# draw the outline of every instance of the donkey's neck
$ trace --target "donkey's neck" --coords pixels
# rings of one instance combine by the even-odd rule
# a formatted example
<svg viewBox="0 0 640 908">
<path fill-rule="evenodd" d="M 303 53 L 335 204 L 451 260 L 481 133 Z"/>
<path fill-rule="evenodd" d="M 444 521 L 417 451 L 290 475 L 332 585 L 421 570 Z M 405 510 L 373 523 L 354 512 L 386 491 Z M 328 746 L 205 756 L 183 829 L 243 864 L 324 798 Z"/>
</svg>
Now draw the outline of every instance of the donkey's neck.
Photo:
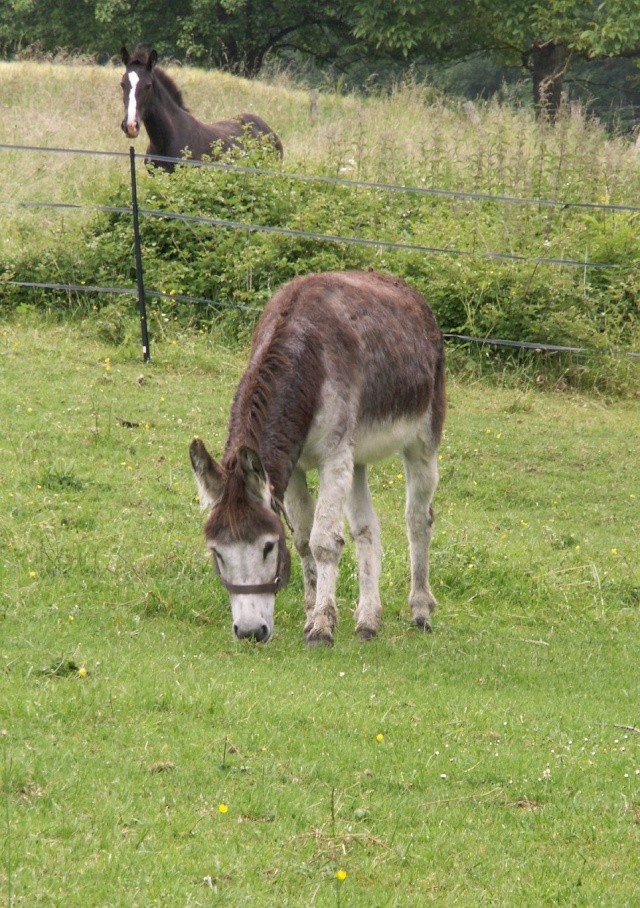
<svg viewBox="0 0 640 908">
<path fill-rule="evenodd" d="M 297 363 L 270 348 L 264 355 L 253 359 L 238 386 L 232 407 L 224 461 L 233 458 L 241 446 L 248 446 L 258 452 L 277 498 L 282 500 L 293 470 L 301 454 L 312 421 L 315 402 L 311 394 L 301 394 L 304 378 Z"/>
</svg>

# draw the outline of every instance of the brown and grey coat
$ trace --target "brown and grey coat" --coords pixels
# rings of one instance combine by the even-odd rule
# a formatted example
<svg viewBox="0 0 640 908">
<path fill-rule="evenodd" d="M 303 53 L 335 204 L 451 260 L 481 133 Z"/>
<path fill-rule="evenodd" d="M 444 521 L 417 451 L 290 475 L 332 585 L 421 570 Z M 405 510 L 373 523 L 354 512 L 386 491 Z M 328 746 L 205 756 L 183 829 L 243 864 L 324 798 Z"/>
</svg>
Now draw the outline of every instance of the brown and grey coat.
<svg viewBox="0 0 640 908">
<path fill-rule="evenodd" d="M 360 595 L 355 614 L 357 632 L 366 639 L 378 631 L 381 615 L 379 580 L 382 557 L 379 528 L 367 482 L 367 464 L 400 451 L 406 475 L 406 516 L 411 558 L 410 606 L 415 624 L 430 629 L 430 615 L 436 604 L 428 582 L 433 516 L 431 505 L 437 482 L 437 454 L 445 413 L 444 339 L 425 298 L 400 279 L 371 272 L 341 272 L 302 276 L 281 287 L 267 305 L 256 329 L 248 366 L 237 388 L 231 411 L 227 441 L 221 463 L 216 465 L 198 438 L 191 444 L 191 459 L 203 507 L 210 510 L 204 533 L 224 583 L 237 591 L 230 593 L 236 636 L 265 640 L 271 635 L 277 574 L 288 573 L 287 557 L 283 555 L 284 531 L 280 517 L 284 503 L 303 568 L 306 612 L 305 636 L 310 643 L 331 643 L 337 622 L 336 585 L 345 512 L 355 544 L 359 567 Z M 316 502 L 307 488 L 306 472 L 317 468 L 320 482 Z"/>
</svg>

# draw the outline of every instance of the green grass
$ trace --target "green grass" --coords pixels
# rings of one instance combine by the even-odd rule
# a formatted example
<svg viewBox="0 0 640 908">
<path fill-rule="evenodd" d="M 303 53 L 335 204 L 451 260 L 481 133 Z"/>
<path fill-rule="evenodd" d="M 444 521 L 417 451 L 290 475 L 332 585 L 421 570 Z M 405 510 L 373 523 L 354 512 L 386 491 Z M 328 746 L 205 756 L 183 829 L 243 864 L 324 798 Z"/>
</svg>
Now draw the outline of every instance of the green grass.
<svg viewBox="0 0 640 908">
<path fill-rule="evenodd" d="M 428 637 L 409 627 L 407 607 L 407 558 L 399 461 L 389 461 L 372 469 L 372 485 L 383 527 L 385 618 L 380 638 L 365 645 L 355 640 L 351 613 L 356 589 L 354 552 L 345 550 L 340 579 L 341 622 L 333 650 L 308 650 L 302 640 L 301 574 L 295 558 L 291 585 L 278 597 L 275 638 L 265 647 L 234 643 L 226 598 L 206 560 L 186 446 L 199 433 L 220 453 L 224 441 L 229 401 L 245 357 L 205 335 L 171 329 L 154 341 L 152 364 L 142 367 L 137 343 L 110 347 L 89 324 L 62 327 L 36 319 L 0 325 L 0 641 L 0 906 L 321 906 L 512 905 L 633 906 L 640 900 L 640 764 L 639 707 L 640 597 L 637 454 L 640 419 L 636 404 L 451 379 L 431 575 L 440 604 Z"/>
</svg>

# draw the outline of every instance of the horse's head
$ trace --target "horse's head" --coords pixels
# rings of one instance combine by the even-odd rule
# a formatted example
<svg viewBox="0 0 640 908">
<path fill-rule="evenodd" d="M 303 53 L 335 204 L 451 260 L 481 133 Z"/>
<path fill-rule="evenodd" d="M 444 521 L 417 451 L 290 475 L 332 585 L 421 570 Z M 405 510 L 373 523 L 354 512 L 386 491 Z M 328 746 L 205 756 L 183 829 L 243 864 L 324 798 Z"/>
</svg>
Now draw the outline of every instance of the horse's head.
<svg viewBox="0 0 640 908">
<path fill-rule="evenodd" d="M 157 61 L 157 53 L 154 49 L 149 52 L 135 51 L 131 56 L 124 45 L 121 49 L 121 58 L 126 68 L 121 80 L 125 113 L 121 126 L 124 133 L 130 138 L 135 138 L 139 135 L 141 123 L 148 114 L 152 100 L 153 90 L 153 69 Z"/>
<path fill-rule="evenodd" d="M 279 506 L 272 498 L 269 482 L 258 454 L 249 448 L 242 448 L 224 467 L 213 461 L 201 439 L 194 439 L 190 447 L 190 456 L 202 508 L 210 512 L 204 528 L 206 544 L 211 553 L 214 566 L 230 596 L 234 633 L 237 638 L 250 638 L 265 643 L 273 633 L 275 593 L 288 582 L 290 567 L 290 556 L 286 543 L 283 525 L 276 512 Z"/>
</svg>

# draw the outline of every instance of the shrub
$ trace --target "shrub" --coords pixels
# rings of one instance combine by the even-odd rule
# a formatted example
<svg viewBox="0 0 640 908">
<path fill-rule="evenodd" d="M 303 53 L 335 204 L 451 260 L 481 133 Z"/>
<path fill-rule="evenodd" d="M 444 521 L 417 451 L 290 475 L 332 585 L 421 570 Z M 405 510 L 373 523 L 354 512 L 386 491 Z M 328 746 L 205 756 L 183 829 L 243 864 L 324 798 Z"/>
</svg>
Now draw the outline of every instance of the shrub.
<svg viewBox="0 0 640 908">
<path fill-rule="evenodd" d="M 150 302 L 153 317 L 218 328 L 241 340 L 251 332 L 260 309 L 277 287 L 299 273 L 352 268 L 374 268 L 402 275 L 427 295 L 445 332 L 607 350 L 640 347 L 637 294 L 640 246 L 634 213 L 618 212 L 615 223 L 592 210 L 503 206 L 487 201 L 387 191 L 382 188 L 301 178 L 272 170 L 273 159 L 258 145 L 229 155 L 236 168 L 179 166 L 172 175 L 158 170 L 140 179 L 141 231 L 146 288 L 165 295 Z M 127 213 L 99 214 L 72 248 L 53 250 L 43 260 L 23 260 L 15 265 L 15 276 L 22 280 L 44 279 L 54 270 L 70 280 L 109 286 L 136 286 L 131 219 Z M 589 249 L 591 259 L 614 267 L 592 269 L 513 261 L 492 255 L 498 251 L 530 258 L 581 260 Z M 108 201 L 112 207 L 129 205 L 129 187 L 121 186 Z M 132 301 L 104 298 L 114 325 L 114 306 L 130 306 Z M 352 243 L 323 241 L 320 236 L 352 238 Z M 211 303 L 183 301 L 181 297 L 203 298 Z M 402 249 L 402 245 L 424 247 L 425 251 Z M 428 249 L 450 249 L 451 254 L 439 254 Z M 11 300 L 20 301 L 21 293 L 12 291 Z M 218 227 L 198 219 L 215 219 Z"/>
</svg>

